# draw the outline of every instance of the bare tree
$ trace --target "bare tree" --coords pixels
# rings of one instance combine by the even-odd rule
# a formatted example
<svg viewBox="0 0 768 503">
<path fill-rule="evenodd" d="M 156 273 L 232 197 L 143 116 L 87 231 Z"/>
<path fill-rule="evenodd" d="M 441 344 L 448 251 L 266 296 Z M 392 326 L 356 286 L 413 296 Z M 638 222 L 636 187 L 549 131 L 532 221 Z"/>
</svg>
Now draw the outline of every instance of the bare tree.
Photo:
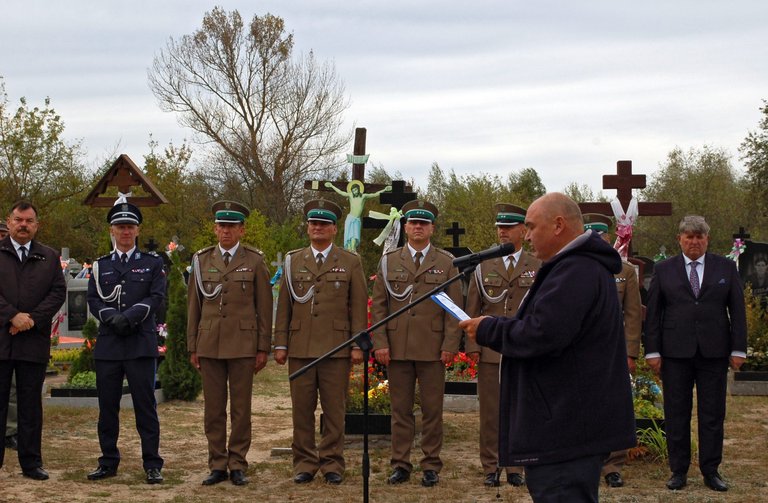
<svg viewBox="0 0 768 503">
<path fill-rule="evenodd" d="M 351 140 L 351 134 L 340 134 L 344 112 L 348 107 L 343 85 L 331 63 L 318 63 L 311 52 L 306 56 L 292 60 L 293 35 L 286 33 L 283 19 L 274 15 L 255 16 L 246 28 L 237 10 L 228 13 L 218 7 L 204 15 L 201 29 L 176 41 L 172 39 L 155 59 L 148 73 L 150 86 L 164 111 L 177 112 L 180 124 L 199 133 L 201 140 L 214 146 L 211 159 L 217 161 L 208 174 L 222 187 L 242 187 L 240 197 L 276 222 L 283 223 L 301 197 L 303 180 L 326 175 L 341 166 L 339 154 Z"/>
</svg>

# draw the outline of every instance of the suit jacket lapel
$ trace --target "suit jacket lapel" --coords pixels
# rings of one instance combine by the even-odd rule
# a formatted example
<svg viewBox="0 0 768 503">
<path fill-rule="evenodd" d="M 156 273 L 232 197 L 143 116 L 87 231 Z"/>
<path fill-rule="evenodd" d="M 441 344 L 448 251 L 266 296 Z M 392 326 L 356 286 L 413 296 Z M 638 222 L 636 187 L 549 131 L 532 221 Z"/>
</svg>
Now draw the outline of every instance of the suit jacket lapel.
<svg viewBox="0 0 768 503">
<path fill-rule="evenodd" d="M 400 256 L 402 265 L 403 264 L 404 268 L 408 270 L 412 275 L 416 276 L 417 272 L 413 258 L 407 246 L 407 245 L 402 247 Z"/>
<path fill-rule="evenodd" d="M 246 253 L 241 243 L 235 254 L 231 259 L 228 266 L 226 266 L 226 273 L 234 270 L 241 266 L 245 263 Z M 222 258 L 222 265 L 223 263 L 223 256 Z"/>
<path fill-rule="evenodd" d="M 218 245 L 214 249 L 212 254 L 211 261 L 212 265 L 222 273 L 226 273 L 228 268 L 225 264 L 223 258 L 221 251 Z M 230 260 L 230 264 L 233 262 Z"/>
<path fill-rule="evenodd" d="M 521 253 L 520 259 L 516 263 L 511 275 L 510 280 L 511 281 L 521 276 L 521 274 L 528 268 L 528 263 L 524 253 Z"/>
<path fill-rule="evenodd" d="M 128 259 L 125 265 L 122 263 L 121 258 L 122 252 L 117 251 L 113 253 L 114 267 L 120 274 L 122 274 L 127 271 L 130 267 L 130 263 L 131 259 Z"/>
<path fill-rule="evenodd" d="M 502 278 L 507 281 L 511 279 L 504 265 L 503 258 L 495 258 L 487 263 L 487 267 L 485 272 L 484 277 L 489 273 L 493 273 L 497 274 Z M 482 267 L 481 268 L 481 272 L 483 272 Z"/>
<path fill-rule="evenodd" d="M 318 268 L 318 275 L 323 274 L 328 271 L 332 268 L 332 262 L 338 261 L 338 250 L 336 249 L 336 245 L 332 245 L 331 249 L 328 254 L 324 259 L 322 266 Z"/>
<path fill-rule="evenodd" d="M 704 292 L 717 282 L 719 277 L 717 274 L 717 264 L 715 260 L 710 260 L 710 255 L 708 252 L 705 256 L 705 265 L 706 271 L 703 278 L 700 283 L 700 298 L 704 293 Z"/>
<path fill-rule="evenodd" d="M 674 263 L 677 270 L 676 274 L 678 275 L 679 280 L 683 282 L 686 286 L 691 296 L 694 297 L 693 290 L 691 286 L 690 279 L 687 273 L 688 269 L 686 265 L 685 260 L 682 254 L 677 255 Z"/>
<path fill-rule="evenodd" d="M 431 269 L 434 265 L 436 261 L 436 254 L 435 250 L 434 245 L 431 245 L 429 251 L 426 256 L 423 256 L 422 258 L 420 267 L 416 270 L 415 275 L 417 276 Z M 415 268 L 415 262 L 413 262 L 414 270 Z"/>
</svg>

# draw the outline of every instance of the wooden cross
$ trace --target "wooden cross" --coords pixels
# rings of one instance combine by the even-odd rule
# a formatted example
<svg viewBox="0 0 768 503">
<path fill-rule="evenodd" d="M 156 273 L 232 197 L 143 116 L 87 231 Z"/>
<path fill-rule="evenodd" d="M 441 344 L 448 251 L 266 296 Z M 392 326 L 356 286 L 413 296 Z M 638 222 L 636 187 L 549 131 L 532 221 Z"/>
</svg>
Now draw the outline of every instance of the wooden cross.
<svg viewBox="0 0 768 503">
<path fill-rule="evenodd" d="M 391 183 L 393 191 L 380 194 L 379 199 L 382 204 L 388 204 L 397 209 L 400 210 L 406 202 L 416 199 L 416 193 L 410 191 L 408 186 L 401 180 L 396 180 Z M 376 219 L 365 216 L 363 219 L 363 229 L 382 229 L 387 225 L 387 220 Z M 401 224 L 401 230 L 398 242 L 398 246 L 404 245 L 405 241 L 405 233 Z M 401 223 L 404 221 L 401 218 Z"/>
<path fill-rule="evenodd" d="M 156 251 L 154 250 L 158 249 L 159 245 L 157 242 L 155 242 L 154 238 L 150 238 L 149 241 L 144 244 L 147 250 L 152 251 Z"/>
<path fill-rule="evenodd" d="M 364 187 L 367 193 L 383 190 L 387 185 L 381 184 L 365 184 L 364 176 L 365 164 L 369 156 L 365 154 L 366 142 L 366 128 L 356 128 L 353 154 L 347 156 L 347 160 L 352 163 L 352 180 L 358 180 L 364 183 Z M 328 181 L 306 180 L 303 187 L 308 190 L 314 190 L 326 192 L 333 191 L 328 187 L 324 185 L 329 182 L 341 191 L 347 191 L 347 181 Z"/>
<path fill-rule="evenodd" d="M 452 247 L 459 247 L 459 240 L 460 240 L 459 236 L 465 234 L 466 230 L 460 227 L 458 222 L 454 221 L 449 229 L 445 231 L 446 235 L 452 236 Z"/>
<path fill-rule="evenodd" d="M 467 255 L 471 253 L 470 249 L 466 247 L 461 247 L 459 242 L 461 238 L 458 236 L 465 234 L 466 230 L 460 227 L 458 222 L 453 221 L 450 228 L 445 231 L 446 235 L 452 236 L 452 247 L 447 247 L 446 250 L 453 254 L 455 257 L 459 257 Z"/>
<path fill-rule="evenodd" d="M 283 258 L 283 254 L 281 252 L 277 252 L 277 260 L 270 263 L 272 266 L 276 267 L 277 270 L 282 269 L 282 268 L 284 264 Z"/>
<path fill-rule="evenodd" d="M 740 239 L 741 241 L 745 241 L 745 240 L 750 238 L 750 234 L 746 232 L 745 228 L 741 225 L 739 228 L 739 233 L 732 236 L 734 239 Z"/>
<path fill-rule="evenodd" d="M 603 175 L 603 189 L 616 189 L 618 199 L 626 211 L 632 198 L 632 189 L 642 189 L 646 187 L 646 175 L 632 174 L 632 161 L 628 160 L 617 161 L 617 175 Z M 672 214 L 672 204 L 668 202 L 638 202 L 639 216 L 667 216 Z M 578 203 L 582 213 L 597 213 L 612 216 L 613 212 L 610 203 L 601 202 Z"/>
<path fill-rule="evenodd" d="M 388 186 L 383 184 L 367 184 L 364 179 L 365 173 L 365 165 L 369 157 L 365 153 L 367 132 L 366 128 L 356 128 L 353 154 L 347 156 L 347 160 L 352 163 L 352 179 L 364 182 L 364 188 L 367 193 L 377 192 Z M 383 193 L 379 197 L 379 201 L 383 204 L 388 204 L 400 210 L 406 202 L 416 199 L 416 194 L 411 191 L 411 187 L 401 180 L 391 182 L 392 191 Z M 329 183 L 343 191 L 347 190 L 348 181 L 323 181 L 312 180 L 305 181 L 304 188 L 308 190 L 327 192 L 334 190 L 324 184 Z M 383 229 L 387 222 L 383 220 L 369 218 L 364 216 L 362 219 L 363 229 Z M 403 243 L 403 233 L 401 233 L 400 244 Z"/>
<path fill-rule="evenodd" d="M 617 164 L 617 175 L 603 175 L 603 189 L 616 189 L 618 199 L 625 211 L 628 207 L 632 198 L 632 189 L 642 189 L 646 187 L 646 175 L 632 174 L 632 160 L 619 160 Z M 638 212 L 640 216 L 668 216 L 672 214 L 672 203 L 666 202 L 638 202 Z M 583 213 L 597 213 L 612 216 L 613 212 L 611 204 L 606 202 L 585 202 L 578 205 Z M 632 247 L 630 242 L 627 256 L 632 256 Z"/>
</svg>

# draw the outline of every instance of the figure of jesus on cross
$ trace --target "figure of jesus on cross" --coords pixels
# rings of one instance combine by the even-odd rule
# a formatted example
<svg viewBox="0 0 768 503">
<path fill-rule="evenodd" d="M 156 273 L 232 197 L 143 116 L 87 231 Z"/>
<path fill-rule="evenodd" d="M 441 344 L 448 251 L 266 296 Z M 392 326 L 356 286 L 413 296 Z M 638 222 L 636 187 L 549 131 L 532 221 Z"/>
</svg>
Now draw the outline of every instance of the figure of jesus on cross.
<svg viewBox="0 0 768 503">
<path fill-rule="evenodd" d="M 364 184 L 359 180 L 352 180 L 347 185 L 347 192 L 343 191 L 334 186 L 331 182 L 326 182 L 324 186 L 349 199 L 350 209 L 345 221 L 344 234 L 344 248 L 351 251 L 356 251 L 360 243 L 361 229 L 361 222 L 365 201 L 378 196 L 384 192 L 389 192 L 393 190 L 391 184 L 378 192 L 367 194 L 364 191 Z"/>
</svg>

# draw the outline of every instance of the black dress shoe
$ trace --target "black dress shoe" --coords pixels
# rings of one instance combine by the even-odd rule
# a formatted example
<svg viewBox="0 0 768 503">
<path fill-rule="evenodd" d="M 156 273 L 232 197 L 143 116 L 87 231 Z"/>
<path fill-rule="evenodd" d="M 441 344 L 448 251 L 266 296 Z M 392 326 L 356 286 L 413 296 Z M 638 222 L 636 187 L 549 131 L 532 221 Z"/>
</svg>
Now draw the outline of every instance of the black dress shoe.
<svg viewBox="0 0 768 503">
<path fill-rule="evenodd" d="M 208 476 L 202 481 L 202 485 L 207 486 L 214 485 L 227 480 L 227 470 L 212 470 Z"/>
<path fill-rule="evenodd" d="M 232 483 L 233 484 L 239 486 L 247 485 L 249 481 L 245 474 L 243 470 L 231 470 L 229 477 Z"/>
<path fill-rule="evenodd" d="M 518 473 L 507 473 L 507 480 L 508 484 L 512 486 L 517 487 L 524 486 L 525 482 L 522 475 Z"/>
<path fill-rule="evenodd" d="M 403 468 L 399 467 L 394 469 L 394 471 L 388 479 L 388 484 L 400 484 L 406 482 L 410 479 L 410 472 L 409 472 Z"/>
<path fill-rule="evenodd" d="M 308 483 L 312 481 L 314 477 L 314 475 L 308 472 L 301 472 L 296 475 L 295 474 L 294 481 L 295 483 L 300 484 Z"/>
<path fill-rule="evenodd" d="M 157 484 L 162 483 L 164 479 L 159 468 L 150 468 L 146 470 L 146 484 Z"/>
<path fill-rule="evenodd" d="M 113 477 L 117 474 L 117 467 L 110 467 L 99 465 L 97 469 L 87 475 L 87 480 L 101 480 L 106 478 Z"/>
<path fill-rule="evenodd" d="M 36 480 L 45 480 L 49 479 L 49 474 L 41 467 L 36 467 L 26 470 L 22 471 L 23 476 L 29 478 Z"/>
<path fill-rule="evenodd" d="M 422 479 L 421 483 L 423 487 L 431 487 L 435 485 L 439 482 L 439 477 L 436 471 L 432 470 L 424 470 Z"/>
<path fill-rule="evenodd" d="M 15 435 L 10 435 L 5 437 L 5 448 L 8 448 L 14 450 L 18 450 L 18 439 L 17 435 L 13 434 Z"/>
<path fill-rule="evenodd" d="M 500 486 L 500 482 L 497 477 L 497 473 L 489 473 L 485 475 L 484 484 L 487 487 L 498 487 Z"/>
<path fill-rule="evenodd" d="M 340 474 L 333 472 L 329 472 L 324 475 L 325 481 L 326 483 L 334 485 L 338 485 L 341 484 L 342 480 L 342 476 Z"/>
<path fill-rule="evenodd" d="M 625 484 L 619 472 L 610 472 L 604 477 L 606 482 L 609 487 L 616 488 L 621 487 Z"/>
<path fill-rule="evenodd" d="M 673 474 L 666 484 L 667 488 L 670 490 L 679 490 L 686 486 L 687 482 L 687 477 L 685 474 L 673 473 Z"/>
<path fill-rule="evenodd" d="M 723 492 L 728 490 L 728 486 L 722 479 L 718 472 L 708 475 L 704 475 L 704 482 L 707 487 L 713 490 Z"/>
</svg>

